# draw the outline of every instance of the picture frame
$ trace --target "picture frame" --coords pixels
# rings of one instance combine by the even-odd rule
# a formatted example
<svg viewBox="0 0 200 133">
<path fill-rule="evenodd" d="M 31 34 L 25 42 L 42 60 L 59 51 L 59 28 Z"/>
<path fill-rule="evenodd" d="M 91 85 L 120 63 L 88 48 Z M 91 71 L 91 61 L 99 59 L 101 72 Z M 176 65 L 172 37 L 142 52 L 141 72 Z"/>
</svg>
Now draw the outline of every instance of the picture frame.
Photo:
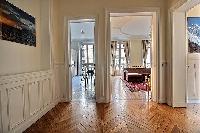
<svg viewBox="0 0 200 133">
<path fill-rule="evenodd" d="M 200 53 L 200 17 L 187 17 L 187 28 L 188 44 L 188 52 L 191 53 Z"/>
<path fill-rule="evenodd" d="M 24 11 L 20 9 L 12 4 L 5 0 L 1 0 L 0 7 L 0 39 L 18 43 L 36 47 L 36 35 L 35 22 L 35 18 Z"/>
</svg>

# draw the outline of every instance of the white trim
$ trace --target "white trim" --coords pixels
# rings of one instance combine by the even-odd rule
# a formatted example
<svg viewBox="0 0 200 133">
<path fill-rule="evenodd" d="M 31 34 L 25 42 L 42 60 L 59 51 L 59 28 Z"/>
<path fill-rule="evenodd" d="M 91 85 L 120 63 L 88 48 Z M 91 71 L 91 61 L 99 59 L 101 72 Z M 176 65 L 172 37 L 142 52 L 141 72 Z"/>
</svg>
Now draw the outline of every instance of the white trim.
<svg viewBox="0 0 200 133">
<path fill-rule="evenodd" d="M 169 99 L 167 99 L 167 105 L 172 106 L 172 101 Z"/>
<path fill-rule="evenodd" d="M 186 0 L 179 0 L 171 7 L 170 7 L 169 11 L 172 12 L 173 12 L 180 7 L 185 3 L 188 1 Z"/>
<path fill-rule="evenodd" d="M 166 99 L 159 99 L 159 102 L 157 103 L 166 103 Z"/>
<path fill-rule="evenodd" d="M 19 132 L 19 133 L 24 131 L 39 119 L 49 111 L 57 105 L 60 101 L 58 98 L 55 102 L 50 105 L 46 107 L 42 110 L 41 110 L 35 115 L 32 116 L 34 117 L 29 118 L 28 121 L 25 122 L 18 127 L 13 130 L 12 132 Z"/>
<path fill-rule="evenodd" d="M 172 101 L 173 99 L 172 94 L 173 96 L 172 87 L 173 82 L 172 77 L 172 63 L 173 65 L 172 60 L 172 45 L 173 45 L 172 41 L 172 37 L 173 37 L 171 33 L 172 33 L 173 29 L 172 26 L 173 28 L 172 23 L 173 21 L 173 17 L 172 13 L 173 9 L 172 7 L 169 11 L 168 9 L 168 25 L 169 29 L 168 27 L 169 32 L 168 32 L 166 40 L 167 38 L 170 44 L 170 48 L 169 46 L 167 56 L 169 57 L 168 62 L 167 81 L 168 79 L 167 85 L 168 89 L 167 87 L 167 104 L 171 106 L 172 106 Z"/>
<path fill-rule="evenodd" d="M 21 132 L 25 130 L 32 124 L 37 120 L 40 118 L 47 112 L 54 107 L 57 103 L 61 101 L 59 93 L 55 93 L 56 91 L 60 92 L 59 89 L 61 88 L 55 88 L 55 87 L 52 82 L 55 80 L 53 74 L 50 70 L 46 70 L 48 71 L 43 71 L 28 73 L 20 74 L 5 76 L 0 77 L 0 108 L 4 108 L 0 112 L 1 119 L 0 122 L 2 129 L 3 132 Z M 15 117 L 13 108 L 9 108 L 14 106 L 14 104 L 18 104 L 16 110 L 20 111 L 19 114 L 23 114 L 23 116 Z M 33 100 L 33 98 L 37 98 L 39 100 Z M 21 91 L 17 90 L 21 89 Z M 30 90 L 32 90 L 31 94 Z M 36 84 L 35 86 L 33 85 Z"/>
<path fill-rule="evenodd" d="M 100 103 L 106 103 L 105 97 L 101 97 L 95 100 L 97 101 L 95 102 Z"/>
<path fill-rule="evenodd" d="M 99 57 L 98 53 L 99 47 L 98 35 L 99 19 L 98 15 L 88 15 L 86 16 L 70 16 L 64 17 L 64 29 L 67 29 L 65 30 L 64 31 L 64 40 L 63 40 L 65 56 L 64 62 L 65 66 L 65 85 L 67 89 L 65 91 L 64 89 L 65 97 L 66 101 L 70 102 L 71 100 L 72 102 L 72 94 L 71 77 L 70 70 L 68 66 L 69 66 L 70 62 L 69 58 L 71 57 L 70 49 L 71 45 L 69 41 L 70 41 L 69 37 L 70 37 L 69 33 L 70 33 L 69 25 L 69 21 L 71 20 L 88 19 L 94 19 L 95 23 L 95 30 L 94 34 L 95 46 L 95 62 L 96 78 L 95 82 L 96 82 L 95 88 L 96 98 L 98 97 L 98 93 L 100 88 L 99 86 L 100 82 L 98 79 L 98 76 L 100 76 L 100 72 L 98 70 L 98 65 Z M 66 80 L 67 79 L 69 80 Z"/>
<path fill-rule="evenodd" d="M 160 48 L 162 43 L 159 35 L 160 35 L 162 28 L 160 24 L 160 8 L 156 7 L 135 7 L 132 9 L 119 9 L 107 8 L 105 9 L 105 13 L 106 19 L 110 19 L 109 13 L 129 13 L 146 12 L 155 12 L 156 14 L 156 27 L 157 31 L 156 36 L 157 36 L 156 43 L 157 41 L 156 45 L 157 51 L 156 49 L 157 55 L 156 53 L 157 58 L 156 67 L 158 68 L 156 74 L 158 80 L 156 82 L 156 93 L 157 95 L 155 99 L 155 102 L 159 102 L 160 101 L 159 98 L 162 98 L 161 102 L 166 103 L 166 100 L 162 100 L 166 98 L 163 98 L 158 95 L 162 95 L 160 93 L 160 89 L 164 87 L 163 85 L 162 87 L 159 81 L 161 80 L 160 75 L 162 65 L 159 63 L 163 62 L 161 58 L 160 60 L 161 52 L 162 50 Z M 106 46 L 108 51 L 107 52 L 107 66 L 106 70 L 107 74 L 110 74 L 110 54 L 109 56 L 110 50 L 110 45 L 107 44 L 109 44 L 111 40 L 111 36 L 107 35 L 106 38 L 107 38 L 106 43 L 107 41 Z M 106 90 L 108 87 L 108 89 L 107 93 L 110 93 L 110 94 L 106 94 L 106 99 L 112 100 L 111 99 L 111 89 L 113 88 L 109 88 L 112 86 L 107 84 L 111 84 L 111 82 L 110 77 L 107 81 Z M 106 77 L 109 77 L 111 75 L 106 75 Z M 166 62 L 165 60 L 164 62 Z M 165 76 L 164 74 L 163 76 Z M 163 91 L 165 91 L 164 89 Z"/>
<path fill-rule="evenodd" d="M 53 11 L 53 0 L 50 0 L 49 3 L 49 32 L 50 46 L 50 69 L 52 70 L 54 67 L 54 62 L 55 52 L 53 48 L 53 34 L 54 30 L 53 32 L 54 26 L 52 20 L 53 22 L 53 15 L 52 17 Z"/>
<path fill-rule="evenodd" d="M 186 102 L 174 102 L 172 107 L 186 107 L 187 103 L 186 105 Z"/>
<path fill-rule="evenodd" d="M 60 102 L 71 102 L 71 98 L 67 99 L 65 98 L 61 98 Z"/>
</svg>

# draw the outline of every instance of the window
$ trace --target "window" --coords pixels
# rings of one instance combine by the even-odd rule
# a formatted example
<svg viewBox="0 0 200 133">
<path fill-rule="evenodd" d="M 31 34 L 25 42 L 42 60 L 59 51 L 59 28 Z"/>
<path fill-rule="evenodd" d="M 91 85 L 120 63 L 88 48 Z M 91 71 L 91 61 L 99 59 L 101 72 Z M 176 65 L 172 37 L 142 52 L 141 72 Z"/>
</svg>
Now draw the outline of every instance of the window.
<svg viewBox="0 0 200 133">
<path fill-rule="evenodd" d="M 126 66 L 126 62 L 125 51 L 124 44 L 120 43 L 119 42 L 116 46 L 116 53 L 115 64 L 116 70 L 121 70 Z"/>
<path fill-rule="evenodd" d="M 94 45 L 88 45 L 84 44 L 83 46 L 82 44 L 82 50 L 81 48 L 82 52 L 82 64 L 89 63 L 94 63 Z"/>
<path fill-rule="evenodd" d="M 94 45 L 87 45 L 88 47 L 88 63 L 94 63 L 94 52 L 93 54 L 94 50 Z"/>
<path fill-rule="evenodd" d="M 147 53 L 146 64 L 146 68 L 151 68 L 151 50 L 150 46 L 148 47 L 147 48 Z"/>
</svg>

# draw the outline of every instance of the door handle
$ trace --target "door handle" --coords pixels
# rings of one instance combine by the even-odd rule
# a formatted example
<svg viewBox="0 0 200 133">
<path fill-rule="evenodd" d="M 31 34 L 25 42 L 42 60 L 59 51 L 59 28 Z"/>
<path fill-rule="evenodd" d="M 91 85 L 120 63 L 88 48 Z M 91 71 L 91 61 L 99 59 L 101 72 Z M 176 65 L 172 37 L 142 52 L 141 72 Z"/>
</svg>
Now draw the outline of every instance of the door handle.
<svg viewBox="0 0 200 133">
<path fill-rule="evenodd" d="M 167 64 L 166 60 L 165 62 L 162 62 L 161 66 L 162 64 L 162 68 L 163 67 L 167 65 Z"/>
</svg>

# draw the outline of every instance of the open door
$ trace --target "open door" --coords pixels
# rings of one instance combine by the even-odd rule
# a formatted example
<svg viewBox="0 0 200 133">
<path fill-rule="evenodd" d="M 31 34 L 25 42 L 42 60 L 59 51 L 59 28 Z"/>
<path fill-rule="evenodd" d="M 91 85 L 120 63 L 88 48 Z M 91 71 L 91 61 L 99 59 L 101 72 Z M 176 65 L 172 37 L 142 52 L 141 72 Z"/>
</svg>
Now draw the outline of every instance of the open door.
<svg viewBox="0 0 200 133">
<path fill-rule="evenodd" d="M 178 12 L 173 12 L 172 20 L 173 22 L 173 28 L 172 35 L 173 33 L 172 50 L 172 89 L 173 87 L 172 96 L 173 96 L 172 105 L 174 107 L 186 107 L 186 66 L 186 28 L 185 30 L 186 25 L 185 21 L 186 19 L 185 12 L 180 12 L 176 11 Z M 183 39 L 180 39 L 181 38 Z"/>
<path fill-rule="evenodd" d="M 96 50 L 95 25 L 95 19 L 89 19 L 81 18 L 79 19 L 74 19 L 68 20 L 68 30 L 67 28 L 68 34 L 68 42 L 66 51 L 66 75 L 67 89 L 66 87 L 67 92 L 67 96 L 68 101 L 74 101 L 91 100 L 95 100 L 96 98 L 96 76 L 96 72 L 95 68 L 96 58 L 95 54 Z"/>
<path fill-rule="evenodd" d="M 107 79 L 106 82 L 107 80 L 106 87 L 107 94 L 106 97 L 106 102 L 110 102 L 111 101 L 112 93 L 112 87 L 111 72 L 111 33 L 110 18 L 110 14 L 108 11 L 106 14 L 106 30 L 107 28 L 106 33 L 106 37 L 107 43 L 106 41 L 106 46 L 107 52 L 106 50 L 107 56 L 107 61 L 106 65 L 107 64 L 106 68 L 107 76 L 106 74 Z"/>
<path fill-rule="evenodd" d="M 68 40 L 66 41 L 68 41 L 65 54 L 65 57 L 68 57 L 66 58 L 65 59 L 65 63 L 66 75 L 67 73 L 66 78 L 66 82 L 67 82 L 66 84 L 68 85 L 66 89 L 67 90 L 66 95 L 67 101 L 71 101 L 72 99 L 72 81 L 71 66 L 72 66 L 71 63 L 71 32 L 70 21 L 71 20 L 67 21 L 67 29 L 68 27 L 67 32 L 68 38 L 67 36 Z"/>
</svg>

